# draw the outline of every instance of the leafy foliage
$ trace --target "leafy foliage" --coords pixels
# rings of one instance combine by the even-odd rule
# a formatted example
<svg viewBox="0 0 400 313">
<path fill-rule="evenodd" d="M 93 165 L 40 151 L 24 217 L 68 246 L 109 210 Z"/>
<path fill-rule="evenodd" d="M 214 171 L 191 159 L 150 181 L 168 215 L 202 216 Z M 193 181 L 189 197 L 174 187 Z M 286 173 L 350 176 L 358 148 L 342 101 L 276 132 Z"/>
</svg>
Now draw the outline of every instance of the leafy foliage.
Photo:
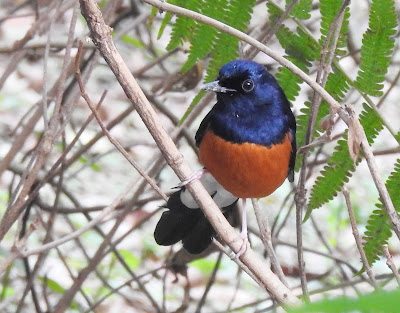
<svg viewBox="0 0 400 313">
<path fill-rule="evenodd" d="M 371 8 L 369 18 L 369 28 L 363 36 L 363 45 L 361 49 L 361 60 L 360 69 L 355 84 L 366 93 L 372 96 L 381 96 L 382 92 L 384 77 L 387 71 L 390 61 L 394 45 L 394 41 L 391 37 L 396 33 L 395 28 L 397 24 L 397 17 L 394 5 L 394 0 L 375 0 L 371 2 Z"/>
<path fill-rule="evenodd" d="M 238 54 L 238 39 L 232 36 L 215 29 L 212 27 L 195 21 L 186 17 L 178 16 L 172 28 L 172 37 L 166 49 L 171 50 L 186 42 L 191 43 L 187 62 L 183 66 L 182 71 L 187 71 L 199 60 L 211 53 L 211 60 L 207 71 L 206 82 L 214 79 L 219 68 L 228 61 L 237 58 Z M 203 14 L 225 23 L 241 31 L 245 31 L 250 21 L 253 6 L 255 5 L 255 0 L 248 0 L 244 1 L 234 0 L 218 0 L 214 1 L 198 0 L 183 1 L 183 0 L 168 1 L 174 4 Z M 166 15 L 162 25 L 170 21 L 170 16 Z"/>
<path fill-rule="evenodd" d="M 390 6 L 386 1 L 386 5 L 376 4 L 371 5 L 370 20 L 370 29 L 381 36 L 379 41 L 375 35 L 368 35 L 369 31 L 364 37 L 362 51 L 365 50 L 364 57 L 364 66 L 359 67 L 365 71 L 360 72 L 355 84 L 361 92 L 373 95 L 380 95 L 372 90 L 378 91 L 377 80 L 383 81 L 389 62 L 388 55 L 393 51 L 393 41 L 390 37 L 396 24 L 396 18 L 393 19 L 393 12 L 389 12 L 393 6 L 393 1 Z M 345 142 L 339 141 L 334 153 L 329 160 L 327 165 L 321 173 L 321 176 L 317 178 L 316 182 L 312 188 L 306 217 L 308 217 L 312 210 L 319 207 L 333 198 L 355 170 L 355 166 L 349 158 Z M 383 127 L 379 116 L 364 105 L 364 111 L 360 118 L 360 122 L 364 127 L 369 143 L 372 144 L 377 134 Z M 327 32 L 328 23 L 332 21 L 336 14 L 331 13 L 333 1 L 327 1 L 331 4 L 321 4 L 321 14 L 326 11 L 329 17 L 322 17 L 321 28 L 321 33 L 326 36 Z M 371 50 L 370 46 L 381 45 L 386 48 L 375 48 Z M 382 17 L 386 17 L 390 20 L 384 23 Z M 374 76 L 375 79 L 369 80 L 368 76 Z M 337 10 L 341 5 L 336 3 Z M 377 76 L 377 70 L 381 73 Z M 365 80 L 364 84 L 359 82 Z M 374 53 L 369 54 L 370 50 Z M 377 67 L 376 68 L 376 64 L 381 64 Z M 379 13 L 376 12 L 379 7 Z"/>
<path fill-rule="evenodd" d="M 331 26 L 335 20 L 342 5 L 343 1 L 341 0 L 320 0 L 321 24 L 321 36 L 320 41 L 321 45 L 323 45 L 328 36 L 329 30 Z M 336 53 L 340 55 L 345 53 L 344 49 L 347 45 L 348 22 L 350 14 L 347 7 L 342 24 L 339 36 L 336 47 Z"/>
<path fill-rule="evenodd" d="M 299 0 L 294 6 L 291 12 L 290 11 L 290 15 L 296 18 L 305 20 L 310 18 L 311 17 L 310 12 L 312 8 L 312 0 Z M 286 0 L 286 5 L 288 6 L 292 1 L 293 0 Z"/>
<path fill-rule="evenodd" d="M 369 263 L 372 264 L 382 255 L 382 246 L 387 243 L 388 240 L 391 236 L 391 224 L 381 203 L 376 204 L 377 208 L 369 218 L 366 228 L 367 230 L 364 237 L 365 242 L 364 245 L 364 249 Z M 398 212 L 400 211 L 400 196 L 398 191 L 400 190 L 400 159 L 398 159 L 395 165 L 394 170 L 391 174 L 386 183 L 387 188 L 394 205 Z"/>
<path fill-rule="evenodd" d="M 345 182 L 348 182 L 349 178 L 355 170 L 355 165 L 349 154 L 347 143 L 347 135 L 344 135 L 343 140 L 339 140 L 334 152 L 321 172 L 321 176 L 317 178 L 311 191 L 309 203 L 305 219 L 308 218 L 312 211 L 327 202 L 333 199 L 340 190 Z M 372 144 L 377 135 L 383 128 L 381 121 L 374 111 L 364 103 L 364 111 L 359 115 L 360 122 L 363 127 L 369 143 Z"/>
<path fill-rule="evenodd" d="M 170 41 L 167 47 L 167 50 L 173 50 L 184 42 L 191 40 L 193 33 L 197 26 L 197 24 L 194 20 L 187 17 L 182 16 L 178 16 L 175 23 L 172 28 L 172 33 Z M 181 0 L 175 0 L 170 3 L 181 6 L 196 12 L 200 12 L 202 1 L 200 0 L 193 0 L 189 1 Z M 168 15 L 164 18 L 169 19 L 171 18 Z"/>
<path fill-rule="evenodd" d="M 380 291 L 369 294 L 362 295 L 358 298 L 353 299 L 348 297 L 341 297 L 334 299 L 325 299 L 318 302 L 310 303 L 298 308 L 288 309 L 288 312 L 293 313 L 308 313 L 315 312 L 330 313 L 343 312 L 341 313 L 350 312 L 386 313 L 398 312 L 398 301 L 400 294 L 399 290 L 388 292 Z"/>
<path fill-rule="evenodd" d="M 286 58 L 307 73 L 312 61 L 316 60 L 319 55 L 319 49 L 318 45 L 313 38 L 309 36 L 299 28 L 297 28 L 295 33 L 284 26 L 281 26 L 276 33 L 277 38 L 287 54 Z M 301 79 L 286 68 L 280 67 L 276 77 L 287 97 L 290 101 L 294 101 L 298 95 L 300 90 Z M 270 14 L 271 23 L 275 23 L 283 13 L 278 7 L 270 3 L 267 3 L 267 7 Z"/>
<path fill-rule="evenodd" d="M 280 28 L 276 35 L 282 46 L 289 56 L 287 58 L 304 71 L 307 72 L 311 64 L 310 62 L 319 60 L 323 43 L 329 30 L 331 24 L 340 9 L 341 1 L 323 1 L 321 12 L 323 15 L 321 29 L 322 36 L 319 43 L 309 34 L 298 28 L 296 35 L 288 29 L 284 27 Z M 334 66 L 334 72 L 329 75 L 326 87 L 326 90 L 338 101 L 344 97 L 344 93 L 349 89 L 349 83 L 347 77 Z M 301 79 L 285 68 L 280 68 L 279 72 L 276 76 L 289 100 L 293 101 L 298 94 L 300 90 Z M 305 107 L 297 117 L 297 141 L 299 147 L 304 145 L 305 136 L 310 112 L 311 102 L 306 102 Z M 341 30 L 341 35 L 339 39 L 338 46 L 345 45 L 349 14 L 347 13 L 344 17 Z M 329 107 L 327 103 L 322 101 L 316 122 L 317 130 L 313 136 L 317 136 L 319 121 L 329 113 Z M 271 3 L 267 4 L 272 20 L 276 20 L 281 16 L 282 11 Z M 302 159 L 302 155 L 298 155 L 296 166 L 296 170 L 298 169 Z"/>
</svg>

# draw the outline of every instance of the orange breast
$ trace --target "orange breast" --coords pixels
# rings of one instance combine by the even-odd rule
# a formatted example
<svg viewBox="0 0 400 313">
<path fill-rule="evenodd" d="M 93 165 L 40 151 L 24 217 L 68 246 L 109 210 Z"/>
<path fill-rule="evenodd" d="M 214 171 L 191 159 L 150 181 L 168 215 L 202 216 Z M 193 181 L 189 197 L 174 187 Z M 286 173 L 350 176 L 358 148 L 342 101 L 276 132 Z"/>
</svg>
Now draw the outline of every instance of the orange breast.
<svg viewBox="0 0 400 313">
<path fill-rule="evenodd" d="M 267 196 L 277 189 L 284 181 L 287 176 L 290 156 L 292 150 L 291 143 L 291 138 L 289 132 L 281 143 L 268 147 L 262 146 L 250 143 L 239 144 L 231 143 L 217 136 L 211 131 L 207 131 L 204 136 L 199 147 L 200 156 L 200 160 L 208 170 L 222 186 L 236 196 L 242 198 L 258 198 Z"/>
</svg>

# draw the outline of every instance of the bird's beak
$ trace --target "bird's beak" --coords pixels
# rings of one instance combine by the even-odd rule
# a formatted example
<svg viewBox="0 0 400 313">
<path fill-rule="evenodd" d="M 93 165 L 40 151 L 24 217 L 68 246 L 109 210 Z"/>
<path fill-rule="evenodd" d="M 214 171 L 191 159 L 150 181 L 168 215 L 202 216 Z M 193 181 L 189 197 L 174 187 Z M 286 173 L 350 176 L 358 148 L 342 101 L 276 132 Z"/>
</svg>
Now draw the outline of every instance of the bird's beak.
<svg viewBox="0 0 400 313">
<path fill-rule="evenodd" d="M 204 84 L 201 89 L 205 91 L 210 91 L 220 93 L 225 93 L 236 92 L 236 90 L 227 88 L 220 85 L 218 80 L 216 81 Z"/>
</svg>

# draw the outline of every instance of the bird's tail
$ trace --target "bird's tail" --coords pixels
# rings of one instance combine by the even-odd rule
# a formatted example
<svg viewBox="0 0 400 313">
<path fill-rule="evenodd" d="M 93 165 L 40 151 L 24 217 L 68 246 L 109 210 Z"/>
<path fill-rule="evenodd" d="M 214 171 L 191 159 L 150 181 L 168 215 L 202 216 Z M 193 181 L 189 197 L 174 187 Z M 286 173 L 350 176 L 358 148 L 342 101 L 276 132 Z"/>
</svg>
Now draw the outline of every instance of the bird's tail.
<svg viewBox="0 0 400 313">
<path fill-rule="evenodd" d="M 163 212 L 154 232 L 155 241 L 160 245 L 167 246 L 172 245 L 182 240 L 184 248 L 191 254 L 197 254 L 202 252 L 211 244 L 212 240 L 216 233 L 212 226 L 204 215 L 201 209 L 197 208 L 193 208 L 193 199 L 188 200 L 189 194 L 185 187 L 172 194 L 167 203 L 167 210 Z M 206 188 L 214 198 L 226 217 L 230 215 L 234 206 L 237 202 L 237 198 L 233 196 L 229 200 L 227 205 L 227 196 L 221 190 L 214 190 L 208 182 L 211 179 L 215 185 L 215 180 L 209 177 L 201 180 Z M 219 205 L 218 200 L 223 193 L 224 197 L 223 205 Z"/>
</svg>

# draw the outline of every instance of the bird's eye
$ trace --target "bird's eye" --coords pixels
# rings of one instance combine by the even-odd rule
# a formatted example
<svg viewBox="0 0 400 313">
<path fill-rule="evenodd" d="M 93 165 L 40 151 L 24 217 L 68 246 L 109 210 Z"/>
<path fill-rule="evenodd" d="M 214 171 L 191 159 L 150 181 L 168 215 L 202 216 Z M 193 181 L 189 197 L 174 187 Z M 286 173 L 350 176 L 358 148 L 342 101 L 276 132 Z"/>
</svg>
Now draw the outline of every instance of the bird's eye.
<svg viewBox="0 0 400 313">
<path fill-rule="evenodd" d="M 254 82 L 250 79 L 246 79 L 242 84 L 242 88 L 245 92 L 249 92 L 253 90 L 254 88 Z"/>
</svg>

